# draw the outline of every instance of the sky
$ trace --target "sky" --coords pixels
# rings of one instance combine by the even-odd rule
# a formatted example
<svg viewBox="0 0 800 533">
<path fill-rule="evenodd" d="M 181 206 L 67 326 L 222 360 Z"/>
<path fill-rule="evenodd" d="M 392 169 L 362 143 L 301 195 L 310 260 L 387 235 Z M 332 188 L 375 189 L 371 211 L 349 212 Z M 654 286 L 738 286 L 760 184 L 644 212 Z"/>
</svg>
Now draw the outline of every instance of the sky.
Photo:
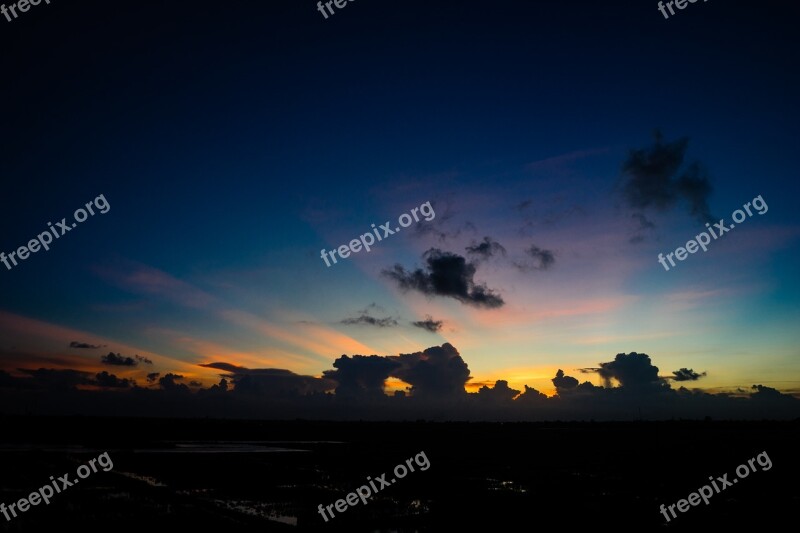
<svg viewBox="0 0 800 533">
<path fill-rule="evenodd" d="M 325 18 L 312 1 L 166 3 L 156 7 L 125 1 L 41 4 L 9 22 L 0 16 L 0 46 L 3 69 L 0 158 L 4 187 L 0 247 L 6 256 L 66 220 L 48 248 L 0 268 L 0 368 L 11 383 L 42 378 L 36 370 L 72 371 L 70 387 L 95 392 L 124 388 L 211 390 L 224 377 L 243 392 L 252 376 L 287 376 L 317 392 L 344 392 L 343 355 L 380 355 L 378 389 L 420 396 L 426 385 L 415 368 L 435 346 L 459 360 L 457 386 L 472 394 L 501 380 L 518 392 L 528 386 L 550 397 L 561 394 L 554 379 L 559 369 L 597 387 L 619 387 L 621 374 L 601 370 L 621 354 L 644 353 L 658 370 L 644 381 L 741 396 L 758 384 L 800 398 L 800 319 L 797 119 L 796 6 L 783 3 L 694 3 L 665 20 L 654 2 L 352 1 Z M 753 214 L 668 270 L 658 260 L 682 246 L 747 203 Z M 321 255 L 386 224 L 395 231 L 400 216 L 417 208 L 426 217 L 329 266 Z M 75 211 L 89 203 L 95 213 L 71 228 Z M 104 371 L 131 386 L 103 386 Z"/>
</svg>

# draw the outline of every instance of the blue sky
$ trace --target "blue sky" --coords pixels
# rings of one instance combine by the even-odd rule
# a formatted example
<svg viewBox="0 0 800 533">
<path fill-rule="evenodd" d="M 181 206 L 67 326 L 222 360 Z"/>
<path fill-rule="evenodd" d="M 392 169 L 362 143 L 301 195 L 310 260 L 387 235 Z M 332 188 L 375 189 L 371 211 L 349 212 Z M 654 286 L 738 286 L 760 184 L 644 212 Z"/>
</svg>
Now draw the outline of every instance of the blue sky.
<svg viewBox="0 0 800 533">
<path fill-rule="evenodd" d="M 459 348 L 477 384 L 502 379 L 551 393 L 554 370 L 593 367 L 621 352 L 646 352 L 665 375 L 683 366 L 709 374 L 691 386 L 730 391 L 760 382 L 789 392 L 798 392 L 798 188 L 796 36 L 789 6 L 697 4 L 666 21 L 649 2 L 538 3 L 408 2 L 389 4 L 363 1 L 323 20 L 311 1 L 267 5 L 194 3 L 191 10 L 174 5 L 144 11 L 134 3 L 48 6 L 2 27 L 4 76 L 1 143 L 5 206 L 0 213 L 0 250 L 12 251 L 102 193 L 112 206 L 10 271 L 0 267 L 0 357 L 7 372 L 22 366 L 101 369 L 97 354 L 66 348 L 72 340 L 107 346 L 115 352 L 147 354 L 160 372 L 175 371 L 210 385 L 219 373 L 197 365 L 217 361 L 319 376 L 341 354 L 398 354 L 448 342 Z M 655 229 L 639 230 L 624 196 L 622 166 L 630 150 L 650 147 L 657 127 L 668 141 L 688 137 L 685 164 L 699 160 L 709 172 L 709 209 L 719 219 L 761 194 L 770 211 L 753 217 L 667 273 L 655 258 L 673 250 L 704 229 L 679 200 L 668 210 L 644 210 Z M 500 294 L 506 304 L 496 310 L 476 307 L 445 296 L 403 291 L 381 272 L 397 263 L 409 270 L 425 265 L 423 254 L 432 247 L 470 259 L 464 249 L 488 236 L 508 252 L 476 263 L 475 281 Z M 430 200 L 438 217 L 428 225 L 445 235 L 401 233 L 328 269 L 319 256 L 321 248 L 331 249 Z M 550 269 L 518 268 L 532 245 L 554 253 Z M 399 322 L 388 329 L 341 323 L 362 313 Z M 437 334 L 409 325 L 428 315 L 444 323 Z M 142 380 L 146 368 L 120 374 Z"/>
</svg>

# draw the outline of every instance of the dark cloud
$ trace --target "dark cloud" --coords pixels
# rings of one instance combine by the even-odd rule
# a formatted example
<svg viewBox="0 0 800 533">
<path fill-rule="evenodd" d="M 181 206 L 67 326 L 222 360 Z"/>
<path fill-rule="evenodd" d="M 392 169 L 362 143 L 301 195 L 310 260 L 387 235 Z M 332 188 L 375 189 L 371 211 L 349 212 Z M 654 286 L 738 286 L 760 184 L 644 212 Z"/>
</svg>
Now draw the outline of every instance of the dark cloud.
<svg viewBox="0 0 800 533">
<path fill-rule="evenodd" d="M 172 373 L 168 373 L 159 379 L 159 384 L 162 390 L 169 391 L 189 391 L 188 387 L 184 384 L 176 383 L 179 381 L 184 379 L 184 376 L 182 375 Z"/>
<path fill-rule="evenodd" d="M 234 385 L 234 393 L 239 394 L 258 396 L 303 395 L 319 392 L 325 392 L 331 390 L 335 387 L 335 383 L 329 379 L 296 374 L 288 370 L 282 369 L 251 369 L 223 362 L 210 363 L 198 365 L 207 368 L 214 368 L 227 372 L 221 376 L 230 379 Z"/>
<path fill-rule="evenodd" d="M 324 377 L 335 381 L 337 385 L 335 392 L 343 397 L 354 396 L 383 396 L 385 382 L 393 370 L 399 367 L 399 363 L 377 355 L 364 356 L 360 355 L 349 356 L 343 355 L 334 361 L 333 366 L 336 369 L 323 372 Z"/>
<path fill-rule="evenodd" d="M 562 370 L 558 369 L 555 377 L 551 380 L 554 385 L 559 393 L 560 393 L 574 389 L 579 386 L 579 381 L 575 378 L 570 376 L 566 376 Z"/>
<path fill-rule="evenodd" d="M 366 312 L 362 312 L 359 316 L 346 318 L 341 321 L 342 324 L 351 325 L 367 325 L 382 328 L 398 326 L 397 320 L 391 317 L 378 318 L 371 316 Z"/>
<path fill-rule="evenodd" d="M 160 374 L 161 373 L 155 372 L 151 373 L 148 373 L 146 377 L 148 383 L 154 383 L 159 378 Z"/>
<path fill-rule="evenodd" d="M 507 380 L 496 380 L 494 387 L 490 388 L 484 385 L 478 391 L 478 399 L 484 402 L 495 403 L 510 403 L 514 398 L 520 394 L 520 391 L 509 387 Z"/>
<path fill-rule="evenodd" d="M 84 349 L 98 349 L 103 347 L 106 345 L 94 345 L 86 343 L 76 341 L 72 341 L 69 346 L 71 347 L 69 348 Z"/>
<path fill-rule="evenodd" d="M 36 387 L 59 389 L 72 389 L 80 385 L 91 385 L 95 384 L 92 373 L 70 369 L 50 369 L 40 368 L 35 370 L 19 368 L 20 372 L 30 375 Z"/>
<path fill-rule="evenodd" d="M 436 333 L 442 329 L 443 325 L 443 321 L 439 320 L 440 321 L 433 320 L 433 316 L 427 314 L 425 320 L 412 322 L 412 325 L 416 327 L 421 328 L 433 333 Z"/>
<path fill-rule="evenodd" d="M 506 249 L 496 241 L 494 241 L 490 236 L 485 236 L 482 242 L 478 243 L 473 241 L 472 245 L 465 248 L 468 255 L 475 256 L 479 259 L 489 259 L 497 254 L 506 255 Z"/>
<path fill-rule="evenodd" d="M 202 387 L 202 383 L 198 381 L 194 381 L 194 380 L 189 382 L 189 386 L 192 387 Z"/>
<path fill-rule="evenodd" d="M 467 262 L 465 258 L 459 255 L 433 248 L 426 252 L 423 256 L 427 264 L 425 269 L 417 269 L 413 271 L 406 271 L 401 265 L 396 264 L 393 269 L 384 269 L 383 274 L 396 282 L 401 289 L 418 291 L 429 296 L 451 297 L 465 304 L 476 307 L 493 308 L 501 307 L 505 303 L 502 298 L 484 284 L 479 284 L 474 281 L 476 266 L 472 263 Z"/>
<path fill-rule="evenodd" d="M 751 398 L 758 401 L 768 401 L 789 402 L 796 403 L 797 399 L 791 396 L 782 393 L 776 389 L 758 384 L 751 387 L 751 389 L 757 391 L 751 395 Z"/>
<path fill-rule="evenodd" d="M 516 400 L 518 402 L 522 405 L 543 405 L 548 401 L 548 397 L 544 394 L 535 389 L 525 385 L 524 390 Z"/>
<path fill-rule="evenodd" d="M 101 387 L 110 388 L 130 388 L 131 386 L 135 386 L 135 381 L 127 378 L 122 379 L 113 374 L 109 374 L 106 370 L 96 374 L 95 379 L 97 385 Z"/>
<path fill-rule="evenodd" d="M 101 356 L 101 362 L 104 364 L 116 366 L 138 366 L 138 360 L 131 357 L 122 357 L 119 353 L 115 354 L 113 352 L 109 352 L 106 356 Z"/>
<path fill-rule="evenodd" d="M 411 385 L 411 395 L 415 397 L 432 398 L 458 397 L 465 394 L 464 386 L 470 378 L 469 368 L 456 349 L 450 343 L 446 343 L 441 346 L 430 347 L 422 352 L 387 357 L 401 364 L 391 375 L 402 380 Z"/>
<path fill-rule="evenodd" d="M 658 367 L 652 365 L 650 357 L 647 354 L 632 352 L 628 354 L 621 353 L 617 354 L 614 361 L 610 362 L 601 363 L 598 372 L 601 377 L 605 380 L 607 388 L 610 384 L 610 380 L 614 379 L 619 382 L 621 386 L 632 388 L 638 388 L 658 384 L 662 381 L 658 376 Z"/>
<path fill-rule="evenodd" d="M 672 142 L 664 142 L 662 134 L 656 131 L 654 145 L 648 148 L 631 150 L 629 155 L 622 167 L 623 178 L 622 193 L 629 207 L 639 210 L 652 209 L 663 212 L 672 208 L 681 200 L 686 201 L 690 214 L 703 222 L 712 221 L 708 203 L 712 189 L 706 172 L 698 162 L 690 163 L 681 174 L 689 138 L 682 138 Z"/>
<path fill-rule="evenodd" d="M 679 382 L 684 381 L 695 381 L 701 378 L 706 376 L 706 372 L 701 373 L 697 373 L 693 371 L 693 369 L 682 368 L 672 372 L 674 376 L 672 379 Z"/>
<path fill-rule="evenodd" d="M 555 262 L 555 256 L 554 252 L 533 245 L 524 252 L 534 261 L 525 263 L 515 262 L 516 267 L 523 271 L 529 271 L 533 270 L 542 271 L 547 270 L 552 267 Z"/>
<path fill-rule="evenodd" d="M 129 366 L 133 367 L 138 365 L 140 362 L 151 365 L 153 364 L 152 360 L 139 355 L 134 355 L 134 357 L 121 356 L 120 353 L 109 352 L 106 356 L 101 356 L 101 363 L 114 366 Z"/>
<path fill-rule="evenodd" d="M 773 419 L 792 420 L 800 418 L 800 400 L 766 385 L 753 385 L 751 390 L 715 393 L 680 386 L 677 390 L 669 386 L 676 378 L 703 375 L 683 367 L 668 378 L 658 378 L 658 370 L 646 353 L 617 354 L 613 360 L 592 368 L 579 369 L 581 373 L 597 372 L 608 386 L 597 386 L 566 375 L 560 368 L 552 380 L 557 393 L 549 398 L 525 384 L 522 394 L 502 379 L 486 383 L 475 393 L 465 393 L 465 386 L 470 380 L 470 370 L 457 350 L 450 343 L 413 353 L 388 356 L 341 356 L 323 378 L 298 375 L 284 369 L 250 369 L 223 361 L 201 365 L 224 373 L 219 383 L 207 388 L 171 372 L 159 379 L 159 388 L 139 388 L 132 379 L 123 379 L 108 372 L 93 373 L 70 369 L 17 369 L 13 375 L 0 369 L 0 405 L 7 414 L 67 414 L 145 416 L 205 416 L 272 419 L 399 420 L 634 420 L 715 419 Z M 387 378 L 397 378 L 409 384 L 409 390 L 385 394 Z M 147 380 L 153 382 L 159 374 L 150 373 Z"/>
</svg>

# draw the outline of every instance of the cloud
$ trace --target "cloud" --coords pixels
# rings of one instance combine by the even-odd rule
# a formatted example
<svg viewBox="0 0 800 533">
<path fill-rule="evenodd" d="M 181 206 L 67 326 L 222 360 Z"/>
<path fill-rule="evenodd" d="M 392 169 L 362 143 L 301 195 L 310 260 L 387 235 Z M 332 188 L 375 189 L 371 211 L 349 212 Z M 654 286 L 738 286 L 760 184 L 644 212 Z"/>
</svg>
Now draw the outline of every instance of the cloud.
<svg viewBox="0 0 800 533">
<path fill-rule="evenodd" d="M 566 376 L 562 370 L 558 369 L 555 377 L 551 380 L 556 388 L 558 393 L 560 394 L 565 391 L 568 391 L 574 389 L 579 386 L 579 381 L 575 378 L 570 376 Z"/>
<path fill-rule="evenodd" d="M 465 258 L 459 255 L 431 248 L 423 256 L 427 263 L 425 269 L 417 269 L 413 271 L 406 271 L 400 264 L 396 264 L 393 268 L 384 270 L 383 274 L 396 282 L 402 290 L 415 290 L 429 296 L 451 297 L 465 304 L 481 308 L 499 308 L 505 304 L 502 298 L 484 284 L 474 282 L 476 267 L 473 263 L 468 263 Z"/>
<path fill-rule="evenodd" d="M 98 349 L 106 346 L 104 345 L 94 345 L 86 343 L 76 341 L 72 341 L 69 346 L 71 347 L 69 348 L 84 349 Z"/>
<path fill-rule="evenodd" d="M 507 380 L 496 380 L 494 387 L 490 388 L 485 385 L 478 390 L 478 397 L 480 401 L 491 403 L 510 403 L 514 398 L 520 394 L 520 391 L 509 387 Z"/>
<path fill-rule="evenodd" d="M 690 163 L 680 174 L 688 144 L 688 138 L 682 138 L 672 142 L 664 142 L 662 134 L 656 130 L 654 143 L 650 148 L 632 150 L 622 167 L 623 180 L 622 187 L 622 194 L 629 207 L 639 210 L 652 209 L 663 212 L 673 208 L 681 200 L 686 202 L 690 214 L 702 222 L 712 221 L 708 203 L 712 189 L 706 170 L 697 162 Z"/>
<path fill-rule="evenodd" d="M 461 397 L 465 394 L 464 386 L 470 378 L 470 372 L 468 366 L 455 348 L 450 343 L 446 343 L 441 346 L 430 347 L 423 351 L 395 356 L 389 356 L 388 359 L 400 363 L 399 367 L 392 372 L 392 376 L 402 380 L 411 385 L 411 393 L 413 397 L 432 398 Z"/>
<path fill-rule="evenodd" d="M 140 362 L 151 365 L 153 364 L 152 360 L 139 355 L 134 355 L 134 357 L 129 357 L 123 356 L 119 353 L 110 352 L 106 355 L 101 357 L 101 363 L 114 366 L 129 366 L 133 367 L 137 366 Z"/>
<path fill-rule="evenodd" d="M 119 353 L 115 354 L 113 352 L 109 352 L 106 356 L 101 356 L 101 362 L 104 364 L 118 366 L 138 366 L 138 360 L 131 357 L 122 357 Z"/>
<path fill-rule="evenodd" d="M 159 378 L 160 374 L 161 373 L 155 372 L 153 373 L 148 373 L 146 377 L 148 383 L 154 383 Z"/>
<path fill-rule="evenodd" d="M 432 315 L 426 315 L 425 320 L 412 322 L 411 324 L 416 327 L 421 328 L 433 333 L 436 333 L 442 329 L 443 325 L 443 321 L 439 320 L 440 321 L 433 320 Z"/>
<path fill-rule="evenodd" d="M 468 255 L 475 256 L 480 260 L 487 260 L 498 254 L 505 256 L 506 254 L 506 249 L 496 241 L 494 241 L 490 236 L 485 236 L 482 242 L 476 243 L 474 240 L 472 245 L 465 248 Z"/>
<path fill-rule="evenodd" d="M 381 396 L 384 392 L 385 381 L 400 364 L 387 358 L 376 355 L 365 356 L 361 355 L 348 356 L 344 355 L 334 361 L 333 366 L 336 370 L 328 370 L 323 373 L 324 377 L 337 382 L 336 392 L 337 396 L 347 397 L 360 396 Z"/>
<path fill-rule="evenodd" d="M 647 354 L 632 352 L 628 354 L 621 353 L 617 354 L 614 361 L 610 362 L 601 363 L 598 372 L 601 377 L 605 380 L 606 386 L 610 386 L 610 380 L 614 379 L 618 381 L 621 386 L 629 388 L 639 388 L 660 383 L 661 381 L 658 375 L 658 367 L 652 365 L 650 358 Z"/>
<path fill-rule="evenodd" d="M 683 368 L 672 372 L 674 375 L 673 380 L 678 382 L 685 381 L 695 381 L 701 378 L 706 376 L 706 371 L 701 374 L 694 372 L 692 369 Z"/>
<path fill-rule="evenodd" d="M 379 327 L 379 328 L 394 327 L 398 325 L 397 320 L 391 317 L 379 318 L 372 317 L 366 311 L 362 311 L 360 315 L 356 317 L 350 317 L 342 320 L 341 323 L 348 325 L 365 325 Z"/>
<path fill-rule="evenodd" d="M 37 387 L 52 389 L 73 389 L 80 385 L 91 385 L 95 384 L 92 373 L 70 369 L 50 369 L 40 368 L 35 370 L 19 368 L 20 372 L 30 375 L 33 381 L 33 385 Z"/>
<path fill-rule="evenodd" d="M 535 270 L 542 271 L 550 269 L 555 262 L 555 255 L 552 251 L 540 248 L 537 246 L 533 245 L 524 252 L 533 259 L 533 263 L 525 263 L 515 262 L 515 266 L 522 271 L 528 271 Z"/>
<path fill-rule="evenodd" d="M 179 381 L 184 379 L 184 376 L 172 373 L 168 373 L 159 379 L 159 384 L 162 390 L 169 391 L 189 391 L 188 387 L 184 384 L 176 383 Z"/>
<path fill-rule="evenodd" d="M 113 374 L 109 374 L 106 370 L 101 372 L 96 374 L 95 379 L 97 385 L 101 387 L 112 388 L 128 388 L 135 385 L 135 381 L 127 378 L 122 379 Z"/>
<path fill-rule="evenodd" d="M 224 362 L 214 362 L 198 365 L 207 368 L 214 368 L 227 372 L 221 376 L 231 380 L 234 385 L 234 393 L 241 395 L 264 396 L 297 395 L 304 395 L 332 390 L 336 384 L 329 379 L 297 374 L 286 369 L 251 369 Z"/>
<path fill-rule="evenodd" d="M 525 385 L 523 393 L 519 395 L 515 401 L 520 403 L 522 405 L 542 405 L 546 404 L 548 397 L 534 388 Z"/>
</svg>

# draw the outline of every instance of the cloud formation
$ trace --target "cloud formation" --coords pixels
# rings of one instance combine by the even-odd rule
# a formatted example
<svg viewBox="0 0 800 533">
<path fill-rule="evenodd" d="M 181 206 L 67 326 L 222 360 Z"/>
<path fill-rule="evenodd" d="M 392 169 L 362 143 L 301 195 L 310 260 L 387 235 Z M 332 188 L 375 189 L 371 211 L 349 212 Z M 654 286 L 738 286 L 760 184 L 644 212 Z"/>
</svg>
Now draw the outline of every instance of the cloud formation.
<svg viewBox="0 0 800 533">
<path fill-rule="evenodd" d="M 335 392 L 343 397 L 376 396 L 383 395 L 384 391 L 385 381 L 400 364 L 387 358 L 376 355 L 365 356 L 361 355 L 348 356 L 344 355 L 334 361 L 333 366 L 336 370 L 328 370 L 323 373 L 324 377 L 335 381 L 337 385 Z"/>
<path fill-rule="evenodd" d="M 231 380 L 234 385 L 233 391 L 238 394 L 257 396 L 304 395 L 320 392 L 325 392 L 334 389 L 336 383 L 329 379 L 297 374 L 286 369 L 252 369 L 224 362 L 216 362 L 198 365 L 202 367 L 218 369 L 226 372 L 220 376 Z"/>
<path fill-rule="evenodd" d="M 71 347 L 69 348 L 84 349 L 98 349 L 103 347 L 106 345 L 94 345 L 87 343 L 80 342 L 76 341 L 72 341 L 69 346 Z"/>
<path fill-rule="evenodd" d="M 113 352 L 109 352 L 106 356 L 101 356 L 101 363 L 114 366 L 129 366 L 133 367 L 137 366 L 140 362 L 152 365 L 153 363 L 151 360 L 145 357 L 137 355 L 130 357 L 123 356 L 119 353 L 114 354 Z"/>
<path fill-rule="evenodd" d="M 134 379 L 124 378 L 126 379 L 119 378 L 113 374 L 109 374 L 106 370 L 96 374 L 95 379 L 97 385 L 101 387 L 110 388 L 129 388 L 136 385 Z"/>
<path fill-rule="evenodd" d="M 477 243 L 473 241 L 472 245 L 466 247 L 465 249 L 468 255 L 475 256 L 479 259 L 487 260 L 498 254 L 505 256 L 506 254 L 506 249 L 496 241 L 486 235 L 481 243 Z"/>
<path fill-rule="evenodd" d="M 501 378 L 471 394 L 464 389 L 471 378 L 469 367 L 454 346 L 446 343 L 413 353 L 383 356 L 343 355 L 320 377 L 298 375 L 286 369 L 250 369 L 226 362 L 216 362 L 200 365 L 222 372 L 220 383 L 207 388 L 176 373 L 168 373 L 159 379 L 159 387 L 138 387 L 133 379 L 119 377 L 105 371 L 97 373 L 68 369 L 17 369 L 14 375 L 0 369 L 0 404 L 6 414 L 93 414 L 141 416 L 210 416 L 244 418 L 285 419 L 296 418 L 398 420 L 420 419 L 443 420 L 648 420 L 691 419 L 797 419 L 800 415 L 800 399 L 760 384 L 726 393 L 714 394 L 697 389 L 671 388 L 674 381 L 694 381 L 703 375 L 685 367 L 666 377 L 658 377 L 658 370 L 646 353 L 621 353 L 594 368 L 579 369 L 584 373 L 597 373 L 606 385 L 600 386 L 578 380 L 559 369 L 552 380 L 557 392 L 551 398 L 526 385 L 522 394 Z M 393 377 L 408 384 L 407 393 L 385 394 L 387 380 Z M 159 377 L 155 372 L 146 375 L 151 383 Z"/>
<path fill-rule="evenodd" d="M 498 308 L 504 305 L 504 300 L 494 291 L 490 289 L 485 285 L 474 281 L 476 267 L 474 263 L 467 262 L 465 258 L 459 255 L 432 248 L 422 255 L 426 262 L 426 268 L 409 271 L 405 270 L 400 264 L 396 264 L 393 268 L 384 270 L 382 274 L 396 282 L 402 290 L 414 290 L 429 296 L 451 297 L 465 304 L 481 308 Z"/>
<path fill-rule="evenodd" d="M 519 262 L 515 262 L 515 266 L 522 271 L 530 271 L 534 270 L 539 271 L 549 270 L 555 264 L 555 254 L 550 250 L 544 249 L 532 244 L 532 246 L 525 250 L 525 254 L 533 260 L 525 263 Z"/>
<path fill-rule="evenodd" d="M 427 330 L 432 333 L 436 333 L 442 329 L 443 325 L 443 321 L 439 320 L 439 321 L 434 320 L 431 315 L 426 315 L 425 320 L 417 321 L 412 322 L 411 324 L 416 327 Z"/>
<path fill-rule="evenodd" d="M 341 323 L 348 325 L 367 325 L 382 328 L 398 326 L 397 320 L 391 317 L 377 318 L 371 316 L 367 311 L 362 311 L 361 314 L 355 317 L 350 317 L 342 320 Z"/>
<path fill-rule="evenodd" d="M 686 137 L 673 142 L 665 142 L 661 133 L 656 131 L 654 144 L 648 148 L 631 150 L 628 157 L 622 166 L 623 181 L 622 186 L 623 197 L 630 208 L 640 210 L 652 209 L 663 212 L 673 208 L 680 201 L 685 201 L 689 214 L 702 222 L 713 221 L 708 203 L 712 188 L 706 171 L 700 163 L 694 161 L 683 168 L 688 141 Z"/>
<path fill-rule="evenodd" d="M 458 351 L 449 342 L 445 344 L 428 348 L 424 351 L 387 357 L 388 359 L 400 363 L 399 367 L 392 371 L 391 375 L 411 385 L 410 392 L 412 396 L 426 398 L 448 398 L 459 397 L 465 394 L 464 386 L 470 378 L 470 370 Z"/>
<path fill-rule="evenodd" d="M 672 372 L 674 376 L 672 379 L 679 382 L 682 381 L 695 381 L 701 378 L 706 376 L 706 372 L 700 373 L 694 372 L 693 369 L 682 368 Z"/>
</svg>

